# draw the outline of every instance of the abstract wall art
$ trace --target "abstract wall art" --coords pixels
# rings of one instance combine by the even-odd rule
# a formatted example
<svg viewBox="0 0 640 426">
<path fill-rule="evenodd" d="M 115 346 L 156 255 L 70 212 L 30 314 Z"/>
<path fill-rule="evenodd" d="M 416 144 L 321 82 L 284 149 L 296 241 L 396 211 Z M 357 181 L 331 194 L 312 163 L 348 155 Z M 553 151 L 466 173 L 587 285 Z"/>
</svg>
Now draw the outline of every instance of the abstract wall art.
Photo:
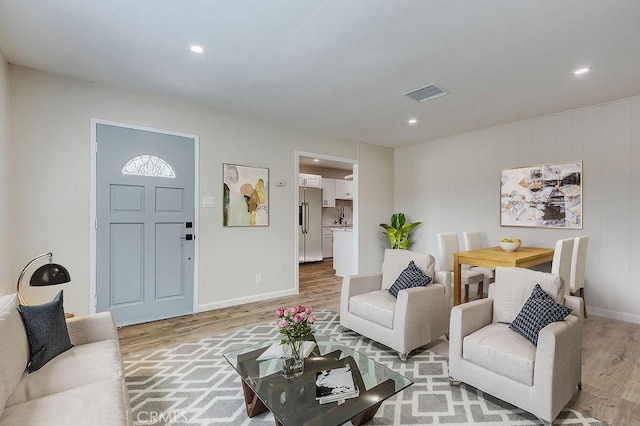
<svg viewBox="0 0 640 426">
<path fill-rule="evenodd" d="M 582 161 L 577 161 L 507 169 L 501 170 L 500 225 L 505 226 L 582 229 Z"/>
<path fill-rule="evenodd" d="M 269 169 L 265 168 L 228 164 L 223 164 L 223 226 L 231 227 L 236 226 L 269 226 L 268 181 Z"/>
</svg>

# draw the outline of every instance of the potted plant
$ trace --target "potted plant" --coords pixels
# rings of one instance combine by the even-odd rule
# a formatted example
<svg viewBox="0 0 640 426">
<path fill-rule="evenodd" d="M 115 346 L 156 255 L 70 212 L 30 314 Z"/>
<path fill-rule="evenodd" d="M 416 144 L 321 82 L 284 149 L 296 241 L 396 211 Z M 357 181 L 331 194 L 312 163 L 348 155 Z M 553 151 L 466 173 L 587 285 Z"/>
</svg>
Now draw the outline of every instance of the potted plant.
<svg viewBox="0 0 640 426">
<path fill-rule="evenodd" d="M 409 240 L 410 232 L 423 222 L 405 223 L 406 219 L 404 213 L 394 213 L 391 217 L 391 225 L 381 223 L 380 226 L 385 229 L 385 233 L 390 243 L 391 249 L 408 249 L 410 242 Z"/>
</svg>

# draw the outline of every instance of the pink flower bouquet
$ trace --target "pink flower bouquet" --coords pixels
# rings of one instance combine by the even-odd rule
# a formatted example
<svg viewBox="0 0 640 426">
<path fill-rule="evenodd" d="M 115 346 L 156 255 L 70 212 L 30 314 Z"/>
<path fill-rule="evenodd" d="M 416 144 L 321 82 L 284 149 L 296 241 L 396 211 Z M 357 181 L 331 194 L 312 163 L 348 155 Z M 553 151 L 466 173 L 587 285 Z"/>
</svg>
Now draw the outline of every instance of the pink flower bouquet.
<svg viewBox="0 0 640 426">
<path fill-rule="evenodd" d="M 289 344 L 298 341 L 303 341 L 312 331 L 311 326 L 317 318 L 312 314 L 313 308 L 309 306 L 298 305 L 290 308 L 280 308 L 275 311 L 275 313 L 278 318 L 279 333 L 283 335 L 282 344 Z"/>
</svg>

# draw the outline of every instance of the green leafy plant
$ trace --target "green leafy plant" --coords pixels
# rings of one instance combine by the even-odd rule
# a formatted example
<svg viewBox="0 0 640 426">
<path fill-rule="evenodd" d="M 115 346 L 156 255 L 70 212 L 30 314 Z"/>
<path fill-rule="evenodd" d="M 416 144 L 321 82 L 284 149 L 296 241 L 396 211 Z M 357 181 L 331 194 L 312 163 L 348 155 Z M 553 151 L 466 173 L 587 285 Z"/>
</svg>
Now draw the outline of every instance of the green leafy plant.
<svg viewBox="0 0 640 426">
<path fill-rule="evenodd" d="M 385 233 L 392 249 L 408 249 L 410 242 L 409 237 L 412 230 L 423 222 L 405 223 L 406 219 L 404 213 L 394 213 L 391 217 L 391 225 L 381 223 L 380 226 L 385 229 Z"/>
</svg>

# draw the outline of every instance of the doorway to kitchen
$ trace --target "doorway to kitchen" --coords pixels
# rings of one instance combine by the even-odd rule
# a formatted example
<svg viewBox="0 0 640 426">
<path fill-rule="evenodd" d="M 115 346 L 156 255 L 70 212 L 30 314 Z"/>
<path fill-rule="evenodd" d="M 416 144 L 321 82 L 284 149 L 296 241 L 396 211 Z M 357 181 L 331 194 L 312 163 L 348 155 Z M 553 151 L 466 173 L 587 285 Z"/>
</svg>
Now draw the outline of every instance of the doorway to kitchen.
<svg viewBox="0 0 640 426">
<path fill-rule="evenodd" d="M 358 198 L 357 179 L 358 166 L 355 160 L 305 152 L 296 152 L 296 171 L 299 178 L 296 188 L 296 251 L 298 258 L 296 275 L 296 289 L 313 287 L 314 283 L 323 282 L 334 282 L 339 286 L 342 276 L 357 273 Z"/>
</svg>

